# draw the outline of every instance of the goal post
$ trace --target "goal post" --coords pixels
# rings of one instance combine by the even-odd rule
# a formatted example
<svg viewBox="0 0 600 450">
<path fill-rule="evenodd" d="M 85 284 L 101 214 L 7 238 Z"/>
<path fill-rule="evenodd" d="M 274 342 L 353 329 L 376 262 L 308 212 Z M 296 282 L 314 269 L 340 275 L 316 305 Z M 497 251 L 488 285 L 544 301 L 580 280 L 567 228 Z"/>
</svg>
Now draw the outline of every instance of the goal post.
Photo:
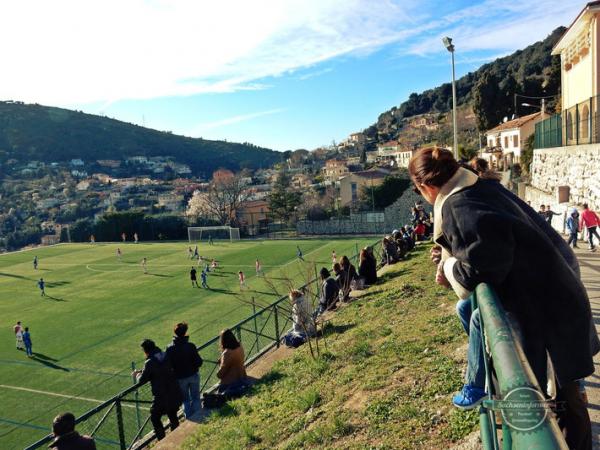
<svg viewBox="0 0 600 450">
<path fill-rule="evenodd" d="M 229 238 L 229 241 L 240 240 L 240 235 L 239 228 L 235 228 L 228 226 L 204 226 L 202 227 L 188 227 L 188 239 L 190 243 L 195 242 L 200 242 L 203 240 L 208 241 L 210 238 L 217 239 Z"/>
</svg>

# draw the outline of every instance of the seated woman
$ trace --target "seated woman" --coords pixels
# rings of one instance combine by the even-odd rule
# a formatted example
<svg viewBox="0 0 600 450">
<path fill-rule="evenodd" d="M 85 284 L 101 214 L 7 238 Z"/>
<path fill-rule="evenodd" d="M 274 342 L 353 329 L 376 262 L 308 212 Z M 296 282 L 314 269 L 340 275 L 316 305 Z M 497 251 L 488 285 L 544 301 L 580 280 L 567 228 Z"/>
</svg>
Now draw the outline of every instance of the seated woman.
<svg viewBox="0 0 600 450">
<path fill-rule="evenodd" d="M 330 310 L 335 308 L 339 299 L 339 287 L 336 281 L 332 278 L 330 272 L 324 266 L 319 273 L 322 284 L 320 294 L 319 303 L 319 307 L 317 311 L 317 315 L 323 314 L 326 310 Z"/>
<path fill-rule="evenodd" d="M 363 248 L 360 253 L 359 264 L 359 268 L 358 272 L 360 277 L 364 280 L 364 285 L 371 285 L 376 283 L 377 279 L 377 273 L 376 262 L 374 256 L 368 250 L 368 248 Z"/>
<path fill-rule="evenodd" d="M 220 347 L 222 351 L 219 368 L 216 376 L 221 380 L 218 389 L 218 393 L 232 397 L 239 396 L 247 386 L 247 377 L 244 364 L 245 358 L 244 350 L 230 329 L 223 329 L 220 334 Z"/>
<path fill-rule="evenodd" d="M 350 261 L 348 257 L 345 254 L 340 260 L 340 264 L 343 270 L 345 270 L 348 275 L 348 281 L 350 290 L 355 289 L 360 289 L 361 287 L 359 282 L 360 278 L 358 274 L 354 265 Z"/>
<path fill-rule="evenodd" d="M 287 346 L 292 347 L 297 347 L 305 342 L 308 337 L 314 336 L 316 332 L 316 328 L 311 304 L 304 296 L 302 292 L 298 290 L 292 290 L 289 295 L 289 298 L 292 305 L 292 319 L 293 325 L 292 330 L 285 336 L 284 340 Z"/>
<path fill-rule="evenodd" d="M 335 275 L 335 280 L 337 283 L 339 290 L 339 297 L 341 301 L 347 301 L 349 297 L 350 289 L 350 281 L 348 272 L 344 269 L 340 263 L 335 263 L 333 266 L 333 271 Z"/>
</svg>

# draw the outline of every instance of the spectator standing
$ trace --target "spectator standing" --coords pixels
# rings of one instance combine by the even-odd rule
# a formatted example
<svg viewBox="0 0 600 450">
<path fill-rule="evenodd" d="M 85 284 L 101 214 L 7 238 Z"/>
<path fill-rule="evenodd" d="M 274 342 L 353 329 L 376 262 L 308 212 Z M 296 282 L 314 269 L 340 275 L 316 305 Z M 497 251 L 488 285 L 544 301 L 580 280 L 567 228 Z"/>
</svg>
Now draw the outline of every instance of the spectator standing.
<svg viewBox="0 0 600 450">
<path fill-rule="evenodd" d="M 364 285 L 372 285 L 376 283 L 377 279 L 377 271 L 375 258 L 372 255 L 367 248 L 361 250 L 360 254 L 358 274 L 364 281 Z"/>
<path fill-rule="evenodd" d="M 336 281 L 331 276 L 330 271 L 323 267 L 320 271 L 320 277 L 322 284 L 320 295 L 318 314 L 322 314 L 327 310 L 335 308 L 336 304 L 339 299 L 339 287 Z"/>
<path fill-rule="evenodd" d="M 52 428 L 55 439 L 49 446 L 49 448 L 60 450 L 96 450 L 96 446 L 92 437 L 80 435 L 75 429 L 75 418 L 73 414 L 68 412 L 55 417 L 53 421 Z"/>
<path fill-rule="evenodd" d="M 568 244 L 574 248 L 579 248 L 577 245 L 579 226 L 579 214 L 576 208 L 572 208 L 566 222 L 567 227 L 569 234 Z"/>
<path fill-rule="evenodd" d="M 221 394 L 234 397 L 240 394 L 247 384 L 245 365 L 245 356 L 243 348 L 230 329 L 223 329 L 220 334 L 220 347 L 222 352 L 219 362 L 219 369 L 216 376 L 221 380 L 217 391 Z"/>
<path fill-rule="evenodd" d="M 26 354 L 29 358 L 33 356 L 32 349 L 32 342 L 30 334 L 29 329 L 28 327 L 25 327 L 22 337 L 25 348 Z"/>
<path fill-rule="evenodd" d="M 134 242 L 136 245 L 139 241 L 137 232 L 135 232 L 133 236 L 134 238 Z"/>
<path fill-rule="evenodd" d="M 182 398 L 180 388 L 174 373 L 172 366 L 167 357 L 166 353 L 161 351 L 152 340 L 147 339 L 142 342 L 141 346 L 146 356 L 146 360 L 142 371 L 134 371 L 133 375 L 138 377 L 138 384 L 142 385 L 150 381 L 153 398 L 150 410 L 150 416 L 157 439 L 160 440 L 165 437 L 165 430 L 161 418 L 165 413 L 169 419 L 171 431 L 179 426 L 179 420 L 177 414 L 178 410 L 182 403 Z"/>
<path fill-rule="evenodd" d="M 23 335 L 23 328 L 20 321 L 17 321 L 16 325 L 13 327 L 15 335 L 16 341 L 16 349 L 19 350 L 24 350 Z"/>
<path fill-rule="evenodd" d="M 583 206 L 583 210 L 581 214 L 580 223 L 580 231 L 582 231 L 583 227 L 587 228 L 588 237 L 589 243 L 589 251 L 595 251 L 595 247 L 593 239 L 594 235 L 600 242 L 600 236 L 598 235 L 597 228 L 600 224 L 600 219 L 596 213 L 589 208 L 586 202 Z"/>
<path fill-rule="evenodd" d="M 190 342 L 187 335 L 188 327 L 187 323 L 182 322 L 175 325 L 173 341 L 166 349 L 167 356 L 172 366 L 182 394 L 185 417 L 189 418 L 200 409 L 200 382 L 199 369 L 202 365 L 203 361 L 199 354 L 196 346 Z"/>
<path fill-rule="evenodd" d="M 547 205 L 544 212 L 543 216 L 546 221 L 549 225 L 552 225 L 552 217 L 555 216 L 560 216 L 560 214 L 553 211 L 551 209 L 550 205 Z"/>
</svg>

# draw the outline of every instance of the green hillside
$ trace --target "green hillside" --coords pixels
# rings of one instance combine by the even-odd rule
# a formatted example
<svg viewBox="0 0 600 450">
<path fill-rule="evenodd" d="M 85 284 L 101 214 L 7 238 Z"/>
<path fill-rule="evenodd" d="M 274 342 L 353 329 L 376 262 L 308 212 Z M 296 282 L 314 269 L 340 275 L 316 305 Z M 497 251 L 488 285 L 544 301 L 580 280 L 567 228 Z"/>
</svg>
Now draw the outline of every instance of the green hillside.
<svg viewBox="0 0 600 450">
<path fill-rule="evenodd" d="M 93 162 L 99 159 L 115 159 L 120 160 L 132 156 L 172 156 L 180 163 L 188 164 L 195 175 L 207 176 L 220 166 L 231 169 L 267 167 L 281 160 L 281 153 L 246 143 L 233 143 L 180 136 L 135 125 L 108 118 L 60 108 L 17 102 L 0 102 L 0 164 L 12 158 L 22 161 L 60 162 L 80 158 L 87 162 Z"/>
<path fill-rule="evenodd" d="M 288 450 L 303 449 L 449 449 L 477 427 L 476 411 L 464 412 L 451 407 L 451 395 L 461 388 L 463 361 L 466 354 L 465 337 L 455 313 L 453 293 L 433 284 L 434 267 L 429 260 L 429 246 L 419 246 L 409 259 L 389 267 L 379 284 L 370 288 L 360 297 L 332 315 L 327 330 L 327 350 L 320 359 L 312 359 L 307 345 L 295 350 L 292 356 L 279 361 L 253 388 L 249 395 L 230 402 L 197 427 L 195 431 L 180 448 L 185 450 L 282 449 Z"/>
</svg>

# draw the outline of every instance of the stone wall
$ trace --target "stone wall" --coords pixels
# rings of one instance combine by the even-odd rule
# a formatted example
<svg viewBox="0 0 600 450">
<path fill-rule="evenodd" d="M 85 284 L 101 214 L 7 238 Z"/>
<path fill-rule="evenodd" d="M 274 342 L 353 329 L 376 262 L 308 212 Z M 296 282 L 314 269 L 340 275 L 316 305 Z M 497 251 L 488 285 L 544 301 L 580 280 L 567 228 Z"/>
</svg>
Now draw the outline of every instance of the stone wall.
<svg viewBox="0 0 600 450">
<path fill-rule="evenodd" d="M 433 209 L 424 201 L 423 197 L 415 193 L 412 189 L 412 182 L 411 184 L 411 188 L 407 189 L 394 203 L 385 209 L 385 220 L 387 232 L 390 233 L 392 230 L 401 228 L 403 226 L 411 223 L 411 210 L 416 201 L 420 200 L 428 214 Z"/>
<path fill-rule="evenodd" d="M 557 192 L 558 186 L 569 186 L 570 194 L 567 203 L 576 204 L 588 203 L 592 209 L 600 209 L 600 144 L 584 145 L 535 150 L 531 167 L 531 187 L 542 193 L 537 195 L 545 194 L 553 198 L 555 204 L 558 199 Z M 539 207 L 532 202 L 532 206 Z"/>
<path fill-rule="evenodd" d="M 298 234 L 313 235 L 357 234 L 389 234 L 395 229 L 399 229 L 403 226 L 411 223 L 411 210 L 417 200 L 421 201 L 427 213 L 431 212 L 432 208 L 424 200 L 421 196 L 415 193 L 409 188 L 391 205 L 384 209 L 384 222 L 373 222 L 366 220 L 368 213 L 362 214 L 357 214 L 353 217 L 340 219 L 334 218 L 329 220 L 315 221 L 304 220 L 297 223 L 297 230 Z"/>
</svg>

